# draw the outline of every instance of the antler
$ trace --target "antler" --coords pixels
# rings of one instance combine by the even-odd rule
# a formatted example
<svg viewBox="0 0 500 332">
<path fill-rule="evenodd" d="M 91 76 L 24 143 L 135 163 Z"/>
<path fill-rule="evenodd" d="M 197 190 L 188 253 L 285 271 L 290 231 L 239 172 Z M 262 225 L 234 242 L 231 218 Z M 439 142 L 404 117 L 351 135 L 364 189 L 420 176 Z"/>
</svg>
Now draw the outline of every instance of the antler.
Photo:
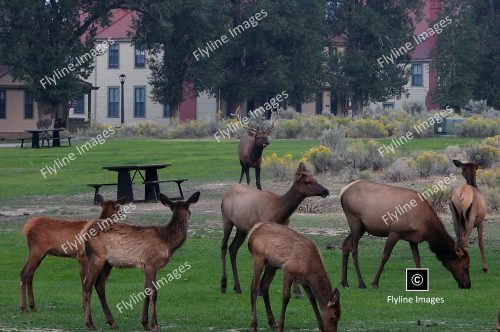
<svg viewBox="0 0 500 332">
<path fill-rule="evenodd" d="M 257 133 L 258 131 L 258 129 L 252 127 L 246 124 L 242 121 L 241 116 L 240 106 L 238 106 L 238 107 L 235 112 L 235 113 L 232 114 L 241 124 L 243 128 L 254 133 Z"/>
<path fill-rule="evenodd" d="M 279 111 L 274 112 L 273 110 L 271 116 L 271 121 L 269 125 L 265 130 L 265 132 L 270 133 L 271 133 L 272 130 L 275 124 L 275 122 L 279 117 Z"/>
</svg>

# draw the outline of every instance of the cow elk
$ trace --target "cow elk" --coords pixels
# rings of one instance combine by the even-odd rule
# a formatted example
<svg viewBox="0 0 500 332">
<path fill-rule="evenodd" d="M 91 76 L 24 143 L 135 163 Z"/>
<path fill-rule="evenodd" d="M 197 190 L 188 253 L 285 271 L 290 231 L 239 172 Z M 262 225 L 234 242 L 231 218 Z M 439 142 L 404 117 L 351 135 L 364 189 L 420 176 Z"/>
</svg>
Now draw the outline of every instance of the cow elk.
<svg viewBox="0 0 500 332">
<path fill-rule="evenodd" d="M 274 223 L 263 222 L 255 225 L 249 235 L 248 247 L 252 256 L 253 264 L 253 277 L 251 291 L 252 318 L 251 331 L 257 331 L 257 323 L 256 304 L 258 292 L 262 290 L 269 326 L 278 331 L 284 331 L 285 312 L 290 298 L 290 289 L 293 281 L 301 283 L 313 308 L 320 330 L 328 332 L 335 332 L 341 315 L 340 296 L 338 289 L 332 290 L 318 247 L 310 240 L 288 227 Z M 283 269 L 283 299 L 280 320 L 276 326 L 269 299 L 269 289 L 277 269 Z M 261 280 L 260 276 L 263 270 L 265 270 Z"/>
<path fill-rule="evenodd" d="M 79 250 L 72 246 L 64 245 L 68 243 L 75 243 L 75 247 L 81 245 L 76 240 L 81 231 L 90 221 L 74 221 L 60 220 L 43 216 L 30 219 L 23 227 L 23 233 L 27 242 L 29 252 L 27 260 L 20 273 L 21 282 L 20 287 L 21 294 L 20 311 L 26 311 L 26 290 L 28 294 L 29 306 L 32 310 L 36 310 L 32 286 L 34 275 L 42 260 L 48 255 L 63 257 L 74 258 L 78 260 L 80 268 L 80 277 L 82 285 L 86 267 L 86 257 L 79 254 Z M 116 201 L 108 200 L 104 200 L 102 196 L 98 194 L 96 197 L 102 208 L 99 219 L 103 219 L 110 218 L 120 210 L 120 206 L 126 203 L 128 199 L 127 196 Z"/>
<path fill-rule="evenodd" d="M 358 180 L 348 185 L 342 189 L 340 194 L 342 207 L 347 218 L 350 231 L 342 246 L 343 258 L 341 283 L 344 287 L 348 287 L 347 276 L 348 257 L 351 250 L 360 288 L 366 288 L 360 271 L 358 259 L 358 242 L 365 232 L 371 235 L 381 237 L 387 237 L 380 265 L 372 283 L 372 288 L 378 288 L 380 276 L 394 246 L 398 240 L 404 240 L 415 246 L 424 241 L 428 242 L 430 249 L 442 263 L 445 268 L 449 270 L 457 282 L 460 288 L 471 288 L 469 272 L 470 259 L 466 250 L 459 243 L 455 243 L 445 229 L 431 205 L 417 192 L 410 189 L 375 183 L 365 180 Z M 396 216 L 395 220 L 386 218 L 387 213 L 392 213 Z"/>
<path fill-rule="evenodd" d="M 114 320 L 106 300 L 105 285 L 112 267 L 129 268 L 135 267 L 143 270 L 145 278 L 144 285 L 144 302 L 141 322 L 145 330 L 158 331 L 156 312 L 157 289 L 156 284 L 156 274 L 158 270 L 168 264 L 174 253 L 184 242 L 187 235 L 188 223 L 191 213 L 188 207 L 198 201 L 201 192 L 196 192 L 187 201 L 172 201 L 166 196 L 160 193 L 160 199 L 162 203 L 170 208 L 173 212 L 170 222 L 165 226 L 137 226 L 120 223 L 115 223 L 100 233 L 97 223 L 90 224 L 81 232 L 92 232 L 97 234 L 88 240 L 85 247 L 85 252 L 88 258 L 89 269 L 85 279 L 83 299 L 87 327 L 91 330 L 96 330 L 92 320 L 90 300 L 93 286 L 95 286 L 101 303 L 106 320 L 111 327 L 116 328 Z M 148 323 L 148 311 L 150 311 L 150 323 Z"/>
<path fill-rule="evenodd" d="M 258 222 L 269 221 L 285 225 L 289 225 L 289 218 L 299 205 L 306 197 L 319 196 L 325 197 L 329 195 L 329 191 L 317 182 L 313 175 L 308 171 L 303 163 L 300 163 L 295 175 L 294 181 L 290 189 L 282 196 L 269 192 L 256 189 L 247 185 L 241 184 L 236 185 L 229 190 L 224 196 L 222 200 L 221 207 L 223 222 L 223 229 L 224 233 L 221 248 L 222 269 L 221 288 L 221 292 L 225 292 L 227 287 L 226 264 L 226 260 L 227 244 L 234 225 L 236 227 L 236 234 L 230 246 L 230 257 L 233 274 L 234 289 L 237 293 L 241 293 L 241 289 L 238 276 L 236 261 L 237 253 L 251 228 Z"/>
<path fill-rule="evenodd" d="M 482 271 L 487 273 L 488 269 L 484 253 L 483 230 L 483 223 L 486 211 L 486 204 L 483 196 L 479 190 L 476 183 L 476 174 L 478 167 L 475 163 L 463 163 L 457 160 L 452 160 L 455 166 L 462 169 L 462 174 L 467 182 L 454 190 L 451 201 L 449 205 L 452 215 L 454 228 L 457 238 L 461 243 L 463 247 L 467 249 L 470 236 L 474 227 L 477 228 L 479 245 L 482 261 Z"/>
<path fill-rule="evenodd" d="M 258 128 L 254 128 L 245 123 L 241 118 L 240 108 L 238 108 L 235 115 L 238 120 L 247 131 L 241 137 L 238 147 L 238 152 L 241 168 L 241 173 L 239 183 L 241 183 L 244 175 L 246 175 L 246 180 L 247 184 L 250 184 L 250 168 L 255 168 L 256 185 L 258 189 L 262 190 L 260 179 L 260 177 L 263 149 L 269 145 L 269 141 L 268 137 L 271 133 L 273 127 L 277 116 L 273 116 L 268 127 L 264 130 L 259 130 Z"/>
</svg>

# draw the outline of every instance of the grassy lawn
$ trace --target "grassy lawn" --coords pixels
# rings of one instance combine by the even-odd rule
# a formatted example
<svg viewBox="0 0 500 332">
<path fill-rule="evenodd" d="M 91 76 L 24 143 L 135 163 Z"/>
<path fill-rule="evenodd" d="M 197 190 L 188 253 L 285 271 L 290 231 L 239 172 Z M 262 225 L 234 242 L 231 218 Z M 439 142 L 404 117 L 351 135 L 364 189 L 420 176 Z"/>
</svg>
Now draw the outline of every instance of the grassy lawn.
<svg viewBox="0 0 500 332">
<path fill-rule="evenodd" d="M 236 183 L 240 172 L 236 152 L 237 141 L 191 140 L 111 140 L 78 157 L 55 175 L 44 178 L 39 171 L 46 164 L 53 166 L 54 159 L 64 157 L 84 142 L 75 142 L 74 146 L 58 149 L 38 149 L 0 148 L 1 211 L 19 207 L 33 209 L 49 205 L 48 214 L 61 218 L 78 219 L 95 217 L 97 210 L 88 199 L 82 200 L 82 192 L 89 197 L 92 190 L 85 183 L 115 181 L 116 173 L 103 170 L 101 166 L 140 163 L 172 163 L 173 167 L 159 171 L 160 178 L 188 177 L 190 187 L 223 182 Z M 406 242 L 397 243 L 381 277 L 379 289 L 359 290 L 351 258 L 349 265 L 349 289 L 341 289 L 342 318 L 338 329 L 343 331 L 494 331 L 500 301 L 500 222 L 488 216 L 485 226 L 485 243 L 490 272 L 485 274 L 481 270 L 475 230 L 472 237 L 476 242 L 470 244 L 472 289 L 460 290 L 451 275 L 432 254 L 425 243 L 420 245 L 422 266 L 430 269 L 430 291 L 423 293 L 405 293 L 405 268 L 414 266 L 410 249 Z M 219 208 L 221 192 L 206 190 L 197 206 L 205 204 L 192 214 L 187 242 L 175 253 L 171 262 L 157 274 L 158 280 L 186 262 L 192 267 L 180 277 L 160 288 L 157 303 L 158 321 L 162 331 L 248 331 L 251 315 L 249 288 L 251 280 L 251 259 L 245 243 L 238 253 L 238 266 L 243 295 L 233 293 L 230 265 L 228 260 L 228 294 L 220 294 L 220 243 L 222 235 Z M 81 292 L 76 261 L 48 256 L 35 275 L 34 288 L 38 311 L 25 314 L 19 312 L 19 272 L 26 259 L 27 249 L 21 230 L 27 216 L 0 216 L 0 331 L 43 331 L 57 329 L 61 331 L 86 331 L 81 303 Z M 339 287 L 341 264 L 340 246 L 345 237 L 347 227 L 344 216 L 339 213 L 316 215 L 293 215 L 291 225 L 315 241 L 320 248 L 332 285 Z M 134 269 L 114 269 L 106 286 L 108 301 L 120 331 L 140 331 L 141 303 L 135 304 L 132 309 L 119 311 L 116 304 L 143 290 L 143 273 Z M 292 299 L 287 310 L 286 331 L 317 331 L 317 325 L 309 301 Z M 370 284 L 377 268 L 384 245 L 384 239 L 364 235 L 360 243 L 360 264 L 366 284 Z M 140 224 L 163 224 L 170 218 L 170 211 L 155 204 L 139 204 L 129 222 Z M 319 144 L 318 140 L 273 140 L 265 155 L 291 153 L 297 160 L 308 149 Z M 453 138 L 414 139 L 403 147 L 404 151 L 441 150 L 450 145 L 464 146 L 471 139 Z M 394 304 L 386 302 L 388 296 L 444 298 L 444 304 Z M 278 319 L 281 303 L 281 284 L 282 272 L 278 272 L 271 288 L 271 297 L 274 313 Z M 92 297 L 93 321 L 99 330 L 108 331 L 95 291 Z M 260 331 L 269 331 L 262 298 L 258 297 L 258 314 Z M 453 232 L 449 215 L 443 215 L 443 220 L 449 232 Z M 263 187 L 273 189 L 268 180 Z M 334 250 L 327 250 L 327 245 L 333 245 Z M 390 144 L 388 140 L 378 140 L 384 144 Z"/>
</svg>

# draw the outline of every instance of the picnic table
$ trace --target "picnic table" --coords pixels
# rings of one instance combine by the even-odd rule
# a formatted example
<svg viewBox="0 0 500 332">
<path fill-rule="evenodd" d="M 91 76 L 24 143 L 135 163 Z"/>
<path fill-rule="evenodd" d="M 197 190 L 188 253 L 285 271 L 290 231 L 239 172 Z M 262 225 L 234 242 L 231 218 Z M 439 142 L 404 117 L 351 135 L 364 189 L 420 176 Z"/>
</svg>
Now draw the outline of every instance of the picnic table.
<svg viewBox="0 0 500 332">
<path fill-rule="evenodd" d="M 158 181 L 158 170 L 171 166 L 171 164 L 167 163 L 163 164 L 127 165 L 113 166 L 106 166 L 102 168 L 104 169 L 118 173 L 117 190 L 117 200 L 121 197 L 128 196 L 130 202 L 135 202 L 132 188 L 133 180 L 138 173 L 142 179 L 145 186 L 145 201 L 155 201 L 159 200 L 159 194 L 160 192 L 159 183 L 163 181 Z M 134 171 L 133 175 L 131 177 L 131 171 Z M 182 197 L 182 190 L 181 195 Z"/>
<path fill-rule="evenodd" d="M 65 130 L 65 128 L 49 128 L 47 129 L 38 129 L 26 130 L 26 132 L 28 132 L 32 134 L 32 148 L 40 148 L 39 142 L 40 138 L 40 134 L 41 134 L 52 131 L 53 146 L 55 147 L 59 147 L 60 145 L 60 137 L 59 132 Z"/>
</svg>

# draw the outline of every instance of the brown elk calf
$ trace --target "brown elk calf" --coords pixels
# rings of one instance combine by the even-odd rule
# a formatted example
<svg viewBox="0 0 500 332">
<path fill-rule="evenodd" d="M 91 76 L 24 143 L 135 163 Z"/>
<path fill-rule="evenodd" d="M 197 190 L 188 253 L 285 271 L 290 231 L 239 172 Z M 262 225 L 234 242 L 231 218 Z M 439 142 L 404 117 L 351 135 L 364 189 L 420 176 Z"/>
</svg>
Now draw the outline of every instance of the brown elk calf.
<svg viewBox="0 0 500 332">
<path fill-rule="evenodd" d="M 449 206 L 452 213 L 453 223 L 456 235 L 464 248 L 467 248 L 470 236 L 474 227 L 477 228 L 479 245 L 482 261 L 482 271 L 487 273 L 488 269 L 484 253 L 483 230 L 483 222 L 485 218 L 486 210 L 486 204 L 483 196 L 479 190 L 476 183 L 476 174 L 478 167 L 475 163 L 463 163 L 457 160 L 452 160 L 455 166 L 462 169 L 462 174 L 466 180 L 466 184 L 460 186 L 454 190 Z"/>
<path fill-rule="evenodd" d="M 280 331 L 284 330 L 285 313 L 290 297 L 290 289 L 293 281 L 300 283 L 303 287 L 312 306 L 321 331 L 335 332 L 341 315 L 340 296 L 338 289 L 333 290 L 329 280 L 318 248 L 312 241 L 286 226 L 268 222 L 263 222 L 255 225 L 249 233 L 248 247 L 253 258 L 253 277 L 251 291 L 252 316 L 251 331 L 257 331 L 257 325 L 256 302 L 259 289 L 261 289 L 267 313 L 269 326 Z M 283 269 L 283 303 L 279 322 L 276 326 L 269 299 L 269 289 L 277 269 Z M 259 279 L 264 268 L 265 270 L 263 277 Z"/>
<path fill-rule="evenodd" d="M 470 259 L 466 249 L 461 247 L 460 242 L 455 243 L 445 229 L 431 205 L 417 192 L 410 189 L 375 183 L 365 180 L 358 180 L 348 185 L 342 189 L 340 195 L 342 207 L 347 218 L 350 231 L 342 246 L 343 255 L 341 284 L 348 288 L 347 275 L 347 267 L 349 254 L 352 250 L 352 254 L 360 288 L 366 288 L 360 271 L 358 259 L 358 245 L 360 239 L 366 231 L 371 235 L 387 238 L 383 252 L 382 259 L 372 284 L 372 288 L 378 288 L 380 276 L 394 246 L 398 240 L 404 240 L 416 245 L 424 241 L 428 242 L 430 249 L 442 263 L 445 268 L 449 270 L 457 282 L 460 288 L 471 288 L 469 272 Z M 390 213 L 396 215 L 396 220 L 389 220 L 383 217 Z"/>
<path fill-rule="evenodd" d="M 34 275 L 42 260 L 48 255 L 63 257 L 75 258 L 79 261 L 81 282 L 83 287 L 83 280 L 86 267 L 86 257 L 79 255 L 79 250 L 66 244 L 75 242 L 75 248 L 80 245 L 76 240 L 80 232 L 90 221 L 75 221 L 59 220 L 43 216 L 30 219 L 23 227 L 23 233 L 27 242 L 29 252 L 27 260 L 20 273 L 21 282 L 20 287 L 21 294 L 20 311 L 26 311 L 26 290 L 28 294 L 29 306 L 32 310 L 36 310 L 32 286 Z M 122 198 L 116 201 L 106 200 L 99 193 L 97 197 L 102 209 L 98 219 L 103 219 L 110 218 L 120 210 L 120 205 L 126 204 L 128 197 Z"/>
<path fill-rule="evenodd" d="M 266 221 L 270 221 L 285 225 L 289 225 L 289 218 L 306 197 L 317 196 L 325 197 L 329 195 L 329 191 L 317 182 L 313 175 L 308 171 L 303 163 L 300 163 L 295 175 L 295 179 L 290 189 L 284 195 L 280 196 L 270 192 L 258 190 L 252 187 L 246 185 L 240 184 L 233 187 L 225 194 L 222 200 L 221 207 L 224 233 L 221 248 L 222 269 L 221 288 L 221 292 L 225 292 L 227 287 L 226 260 L 227 244 L 231 233 L 234 226 L 236 226 L 236 234 L 230 246 L 230 255 L 231 265 L 233 273 L 234 289 L 237 293 L 241 293 L 241 289 L 238 276 L 236 261 L 237 253 L 239 249 L 253 225 L 259 222 Z"/>
<path fill-rule="evenodd" d="M 255 168 L 256 184 L 258 189 L 262 190 L 260 177 L 263 149 L 269 145 L 269 141 L 268 137 L 271 133 L 278 115 L 273 116 L 268 127 L 264 130 L 259 130 L 248 125 L 241 119 L 241 114 L 239 106 L 234 115 L 239 121 L 246 130 L 248 131 L 242 135 L 238 147 L 238 152 L 241 168 L 241 173 L 239 183 L 241 183 L 245 173 L 247 185 L 250 185 L 250 179 L 249 168 Z"/>
<path fill-rule="evenodd" d="M 187 201 L 172 201 L 166 196 L 160 193 L 160 199 L 162 203 L 170 208 L 173 212 L 170 222 L 165 226 L 137 226 L 120 223 L 115 223 L 101 232 L 97 222 L 87 225 L 82 231 L 96 234 L 88 240 L 85 247 L 85 252 L 88 258 L 88 272 L 85 278 L 83 300 L 85 312 L 86 325 L 91 330 L 95 330 L 92 318 L 90 301 L 93 286 L 95 286 L 108 324 L 112 327 L 117 327 L 106 300 L 105 291 L 105 285 L 112 267 L 129 268 L 135 267 L 143 270 L 145 275 L 144 288 L 144 303 L 141 322 L 145 330 L 158 331 L 156 312 L 157 289 L 155 284 L 157 270 L 167 265 L 175 251 L 184 243 L 187 235 L 188 221 L 191 214 L 188 207 L 198 201 L 201 192 L 196 192 Z M 152 312 L 149 325 L 148 321 L 148 311 Z"/>
</svg>

